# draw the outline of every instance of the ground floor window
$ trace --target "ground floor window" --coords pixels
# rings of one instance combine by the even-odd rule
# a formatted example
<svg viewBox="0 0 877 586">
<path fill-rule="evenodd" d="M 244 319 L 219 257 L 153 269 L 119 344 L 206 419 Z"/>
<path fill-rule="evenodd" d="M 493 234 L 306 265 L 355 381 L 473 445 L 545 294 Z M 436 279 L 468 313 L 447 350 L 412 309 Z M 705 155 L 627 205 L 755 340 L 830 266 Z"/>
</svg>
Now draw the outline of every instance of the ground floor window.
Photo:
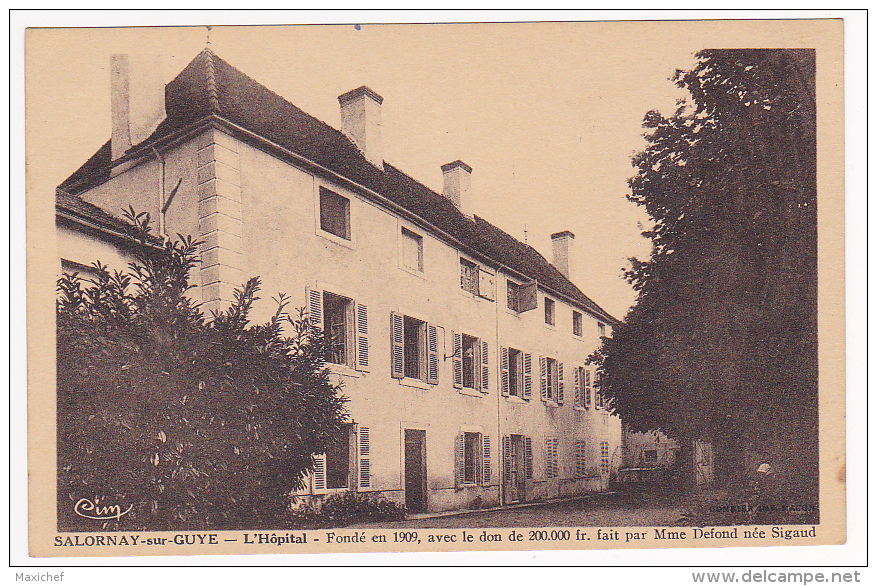
<svg viewBox="0 0 877 586">
<path fill-rule="evenodd" d="M 605 474 L 609 473 L 609 441 L 601 441 L 600 445 L 601 465 L 601 471 Z"/>
<path fill-rule="evenodd" d="M 546 438 L 545 478 L 557 478 L 559 474 L 559 459 L 558 455 L 559 449 L 559 440 L 556 438 Z"/>
<path fill-rule="evenodd" d="M 464 449 L 464 483 L 471 484 L 476 483 L 478 455 L 478 434 L 474 433 L 464 433 L 464 440 L 465 444 Z"/>
<path fill-rule="evenodd" d="M 354 459 L 351 453 L 351 443 L 352 425 L 344 425 L 343 432 L 335 443 L 326 451 L 325 456 L 326 484 L 329 489 L 350 488 L 351 464 Z"/>
<path fill-rule="evenodd" d="M 583 477 L 587 476 L 587 442 L 584 440 L 577 440 L 575 443 L 575 452 L 576 474 L 577 477 Z"/>
<path fill-rule="evenodd" d="M 457 441 L 455 457 L 456 465 L 456 482 L 458 486 L 466 484 L 472 485 L 479 484 L 486 486 L 491 483 L 491 438 L 487 435 L 475 432 L 464 432 L 457 437 Z"/>
</svg>

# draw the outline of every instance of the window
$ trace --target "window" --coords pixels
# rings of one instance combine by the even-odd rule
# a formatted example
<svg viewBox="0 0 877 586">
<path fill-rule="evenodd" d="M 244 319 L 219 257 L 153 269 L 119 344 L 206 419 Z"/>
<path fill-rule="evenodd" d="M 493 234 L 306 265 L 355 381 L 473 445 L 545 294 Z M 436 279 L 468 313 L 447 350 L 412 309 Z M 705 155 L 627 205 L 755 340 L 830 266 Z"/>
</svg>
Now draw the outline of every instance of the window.
<svg viewBox="0 0 877 586">
<path fill-rule="evenodd" d="M 555 301 L 547 297 L 546 297 L 544 301 L 545 305 L 545 324 L 550 325 L 555 325 Z"/>
<path fill-rule="evenodd" d="M 474 432 L 466 432 L 457 436 L 455 454 L 455 482 L 458 487 L 465 484 L 472 485 L 480 484 L 484 486 L 490 486 L 492 472 L 491 463 L 491 440 L 490 436 Z"/>
<path fill-rule="evenodd" d="M 583 398 L 584 402 L 583 404 L 584 408 L 588 409 L 591 407 L 592 385 L 592 374 L 590 369 L 585 369 L 584 376 L 584 385 L 583 389 L 584 393 Z"/>
<path fill-rule="evenodd" d="M 323 292 L 323 312 L 324 318 L 323 331 L 329 343 L 330 349 L 326 359 L 328 363 L 351 365 L 352 349 L 349 344 L 351 337 L 348 332 L 352 323 L 353 304 L 351 300 L 328 292 Z"/>
<path fill-rule="evenodd" d="M 470 335 L 452 332 L 454 354 L 454 386 L 459 389 L 469 389 L 478 390 L 485 394 L 489 391 L 489 362 L 488 343 L 476 337 Z"/>
<path fill-rule="evenodd" d="M 532 383 L 531 367 L 532 355 L 513 348 L 500 347 L 501 371 L 501 390 L 503 395 L 519 397 L 526 400 L 530 399 Z"/>
<path fill-rule="evenodd" d="M 401 230 L 402 248 L 402 262 L 403 266 L 414 271 L 423 272 L 423 237 L 403 227 Z"/>
<path fill-rule="evenodd" d="M 581 337 L 583 332 L 582 315 L 579 311 L 573 311 L 573 322 L 572 326 L 574 335 Z"/>
<path fill-rule="evenodd" d="M 594 403 L 596 409 L 604 409 L 606 406 L 606 402 L 602 390 L 600 389 L 598 376 L 595 372 L 594 377 Z"/>
<path fill-rule="evenodd" d="M 464 334 L 462 337 L 462 365 L 463 387 L 474 389 L 476 384 L 476 361 L 478 350 L 478 339 Z"/>
<path fill-rule="evenodd" d="M 556 438 L 546 438 L 545 478 L 557 478 L 559 474 L 559 469 L 558 452 L 559 440 Z"/>
<path fill-rule="evenodd" d="M 649 450 L 644 450 L 643 455 L 645 463 L 650 464 L 657 464 L 657 449 L 647 449 Z"/>
<path fill-rule="evenodd" d="M 347 240 L 351 240 L 350 225 L 350 201 L 346 198 L 323 187 L 320 187 L 320 227 L 324 231 Z"/>
<path fill-rule="evenodd" d="M 460 260 L 461 274 L 461 288 L 475 295 L 479 295 L 479 270 L 477 265 L 465 259 L 461 258 Z"/>
<path fill-rule="evenodd" d="M 575 367 L 575 407 L 584 408 L 586 409 L 590 407 L 590 383 L 591 385 L 590 372 L 584 367 Z"/>
<path fill-rule="evenodd" d="M 512 348 L 508 348 L 508 394 L 511 396 L 521 396 L 523 388 L 523 373 L 522 362 L 523 356 L 521 351 Z"/>
<path fill-rule="evenodd" d="M 353 424 L 347 424 L 342 427 L 342 433 L 337 437 L 335 442 L 330 446 L 326 453 L 313 456 L 314 468 L 312 475 L 312 489 L 314 493 L 325 493 L 327 489 L 342 489 L 351 487 L 351 475 L 355 454 L 352 448 L 356 445 L 353 440 L 354 428 Z"/>
<path fill-rule="evenodd" d="M 307 292 L 308 306 L 308 317 L 312 325 L 321 330 L 328 341 L 328 350 L 325 360 L 331 364 L 345 365 L 361 371 L 369 371 L 368 311 L 364 304 L 354 302 L 350 298 L 317 289 L 309 288 Z"/>
<path fill-rule="evenodd" d="M 478 434 L 474 433 L 464 433 L 465 446 L 464 475 L 464 483 L 471 484 L 475 484 L 476 480 L 478 453 Z"/>
<path fill-rule="evenodd" d="M 549 402 L 553 402 L 559 405 L 563 403 L 563 364 L 553 358 L 545 357 L 540 357 L 541 391 L 541 397 L 543 401 Z"/>
<path fill-rule="evenodd" d="M 438 344 L 437 327 L 433 324 L 426 323 L 418 319 L 393 312 L 391 316 L 391 373 L 393 377 L 398 379 L 407 378 L 420 380 L 430 384 L 438 384 Z"/>
<path fill-rule="evenodd" d="M 604 474 L 608 474 L 610 469 L 609 452 L 609 444 L 606 440 L 600 442 L 601 470 Z"/>
<path fill-rule="evenodd" d="M 601 338 L 605 337 L 606 333 L 605 328 L 606 328 L 605 324 L 601 323 L 598 322 L 598 333 Z"/>
<path fill-rule="evenodd" d="M 587 477 L 587 442 L 584 440 L 576 440 L 575 445 L 575 454 L 576 476 L 579 477 Z"/>
<path fill-rule="evenodd" d="M 423 352 L 424 322 L 405 316 L 404 319 L 404 374 L 405 378 L 421 379 L 423 371 L 422 360 Z"/>
<path fill-rule="evenodd" d="M 507 305 L 510 310 L 517 312 L 521 312 L 520 306 L 521 286 L 511 280 L 507 280 Z"/>
<path fill-rule="evenodd" d="M 537 308 L 537 283 L 534 281 L 527 283 L 519 284 L 511 280 L 507 280 L 507 305 L 509 309 L 518 313 L 522 313 Z"/>
<path fill-rule="evenodd" d="M 334 444 L 327 451 L 325 455 L 326 484 L 328 489 L 348 488 L 351 465 L 351 441 L 352 425 L 348 424 L 343 427 L 343 432 Z"/>
</svg>

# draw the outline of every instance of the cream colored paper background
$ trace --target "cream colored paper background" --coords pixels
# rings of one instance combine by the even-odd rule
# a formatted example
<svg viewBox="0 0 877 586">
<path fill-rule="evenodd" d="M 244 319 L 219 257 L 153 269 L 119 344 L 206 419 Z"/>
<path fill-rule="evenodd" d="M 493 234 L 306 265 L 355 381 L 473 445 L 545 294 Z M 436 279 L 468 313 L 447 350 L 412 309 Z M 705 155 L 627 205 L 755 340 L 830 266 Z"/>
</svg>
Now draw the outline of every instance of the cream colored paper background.
<svg viewBox="0 0 877 586">
<path fill-rule="evenodd" d="M 689 53 L 701 48 L 752 47 L 817 48 L 819 243 L 819 319 L 821 514 L 818 543 L 842 543 L 845 538 L 844 318 L 843 29 L 841 20 L 717 21 L 441 25 L 446 44 L 462 43 L 474 35 L 488 44 L 511 34 L 550 37 L 578 33 L 609 54 L 618 43 L 637 43 L 644 56 L 691 46 Z M 57 95 L 50 74 L 53 67 L 75 68 L 84 43 L 90 53 L 103 51 L 105 55 L 136 46 L 146 46 L 171 54 L 179 50 L 180 39 L 203 39 L 204 29 L 119 29 L 32 29 L 26 34 L 25 61 L 28 323 L 28 401 L 29 539 L 31 556 L 60 555 L 50 544 L 55 532 L 54 304 L 56 260 L 53 183 L 45 179 L 57 174 L 59 161 L 46 156 L 53 141 L 76 140 L 63 129 L 48 122 L 47 109 L 62 109 L 66 116 L 86 119 L 105 114 L 79 108 L 76 95 Z M 96 548 L 60 553 L 78 555 L 190 554 L 195 553 L 272 553 L 272 548 L 245 549 L 237 545 L 230 547 L 159 550 Z M 239 36 L 239 50 L 247 51 L 247 36 L 288 38 L 289 28 L 263 27 L 216 30 L 215 35 Z M 331 53 L 332 27 L 295 29 L 311 39 L 319 36 Z M 416 36 L 418 26 L 392 25 L 400 40 L 400 51 Z M 631 99 L 611 105 L 620 112 L 636 101 L 631 93 Z M 630 115 L 639 120 L 646 111 L 637 105 Z M 201 48 L 197 43 L 183 54 L 189 59 Z M 421 59 L 442 59 L 434 52 L 417 57 Z M 540 133 L 539 120 L 533 120 L 531 132 Z M 529 55 L 508 56 L 526 64 Z M 648 75 L 649 59 L 643 58 L 644 75 Z M 473 109 L 492 107 L 487 100 Z M 510 549 L 506 541 L 495 548 Z M 531 542 L 521 549 L 534 549 Z M 83 87 L 90 83 L 84 74 Z M 491 548 L 479 543 L 479 549 Z"/>
</svg>

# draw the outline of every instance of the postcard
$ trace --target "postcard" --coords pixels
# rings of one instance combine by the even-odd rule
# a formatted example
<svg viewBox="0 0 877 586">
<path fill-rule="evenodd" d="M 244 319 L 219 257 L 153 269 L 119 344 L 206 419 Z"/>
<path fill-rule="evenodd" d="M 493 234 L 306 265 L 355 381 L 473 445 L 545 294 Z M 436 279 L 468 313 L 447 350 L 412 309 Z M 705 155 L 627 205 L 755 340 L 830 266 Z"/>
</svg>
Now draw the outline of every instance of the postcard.
<svg viewBox="0 0 877 586">
<path fill-rule="evenodd" d="M 840 544 L 846 540 L 845 440 L 843 21 L 818 19 L 80 28 L 30 28 L 25 35 L 27 230 L 29 552 L 36 557 L 682 548 Z"/>
</svg>

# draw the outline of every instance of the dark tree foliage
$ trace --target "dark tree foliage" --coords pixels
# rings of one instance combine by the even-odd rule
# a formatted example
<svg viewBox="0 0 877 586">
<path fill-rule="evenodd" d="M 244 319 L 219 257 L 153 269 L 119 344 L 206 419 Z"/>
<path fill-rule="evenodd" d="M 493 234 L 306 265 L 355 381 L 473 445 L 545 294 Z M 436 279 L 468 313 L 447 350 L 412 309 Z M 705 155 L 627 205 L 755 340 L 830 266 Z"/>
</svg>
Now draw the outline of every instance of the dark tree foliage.
<svg viewBox="0 0 877 586">
<path fill-rule="evenodd" d="M 97 278 L 88 283 L 75 274 L 60 278 L 57 308 L 58 456 L 59 530 L 188 530 L 206 528 L 243 529 L 277 527 L 288 512 L 290 492 L 302 487 L 304 475 L 313 468 L 311 453 L 323 453 L 340 434 L 346 415 L 340 389 L 330 382 L 324 361 L 326 341 L 300 314 L 293 319 L 286 311 L 287 301 L 281 294 L 276 313 L 267 324 L 253 325 L 247 319 L 260 287 L 256 277 L 236 292 L 232 307 L 207 318 L 187 294 L 189 273 L 196 263 L 196 243 L 190 238 L 162 242 L 149 235 L 149 215 L 126 212 L 139 246 L 127 273 L 111 272 L 96 262 Z M 133 510 L 117 519 L 100 522 L 74 514 L 74 504 L 85 498 L 100 507 L 118 503 Z"/>
<path fill-rule="evenodd" d="M 817 419 L 816 122 L 813 50 L 710 50 L 699 52 L 693 70 L 676 74 L 676 83 L 692 95 L 669 119 L 650 111 L 644 119 L 648 147 L 632 160 L 638 174 L 630 180 L 630 200 L 645 208 L 654 223 L 646 235 L 654 245 L 648 261 L 633 260 L 626 276 L 638 292 L 637 303 L 592 358 L 598 362 L 602 388 L 627 425 L 636 430 L 663 429 L 680 440 L 684 462 L 690 462 L 691 439 L 711 439 L 716 449 L 718 471 L 726 479 L 742 476 L 752 460 L 768 461 L 788 480 L 806 492 L 815 490 L 818 474 Z"/>
</svg>

